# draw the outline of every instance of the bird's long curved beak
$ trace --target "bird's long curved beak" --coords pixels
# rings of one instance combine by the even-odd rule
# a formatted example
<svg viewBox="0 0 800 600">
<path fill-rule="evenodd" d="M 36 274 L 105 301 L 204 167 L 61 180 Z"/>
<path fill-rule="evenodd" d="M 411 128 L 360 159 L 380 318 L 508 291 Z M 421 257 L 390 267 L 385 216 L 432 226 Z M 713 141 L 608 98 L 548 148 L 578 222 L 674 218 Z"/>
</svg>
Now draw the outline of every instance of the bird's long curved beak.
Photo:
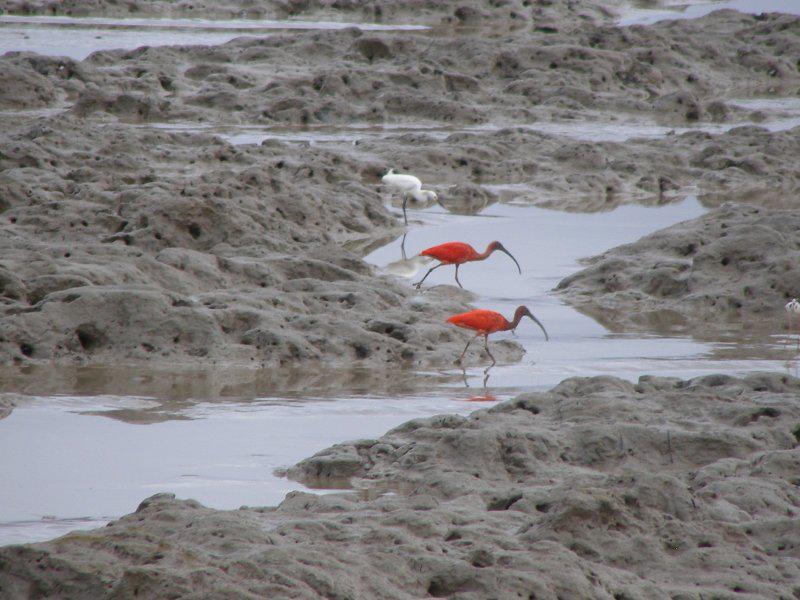
<svg viewBox="0 0 800 600">
<path fill-rule="evenodd" d="M 528 312 L 526 314 L 541 328 L 545 336 L 546 341 L 549 341 L 549 337 L 547 332 L 543 325 L 532 313 Z"/>
<path fill-rule="evenodd" d="M 520 275 L 521 273 L 521 268 L 519 264 L 512 254 L 507 250 L 503 247 L 501 246 L 497 248 L 497 249 L 507 254 L 515 263 L 518 268 Z"/>
</svg>

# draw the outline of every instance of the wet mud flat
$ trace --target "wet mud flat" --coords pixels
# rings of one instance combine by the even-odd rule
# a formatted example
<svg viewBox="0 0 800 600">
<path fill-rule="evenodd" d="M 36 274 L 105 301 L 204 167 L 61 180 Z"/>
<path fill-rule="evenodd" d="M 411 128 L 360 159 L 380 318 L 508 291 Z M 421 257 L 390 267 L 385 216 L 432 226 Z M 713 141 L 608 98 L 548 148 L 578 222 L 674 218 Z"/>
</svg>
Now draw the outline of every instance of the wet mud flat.
<svg viewBox="0 0 800 600">
<path fill-rule="evenodd" d="M 586 271 L 575 275 L 572 261 L 521 284 L 565 329 L 586 318 L 570 310 L 561 299 L 602 323 L 616 335 L 591 334 L 604 356 L 630 336 L 691 335 L 708 341 L 735 339 L 745 319 L 761 323 L 746 358 L 787 356 L 782 306 L 793 285 L 778 272 L 795 258 L 795 238 L 788 230 L 800 156 L 792 116 L 779 105 L 797 98 L 798 17 L 784 14 L 748 15 L 726 11 L 697 19 L 618 28 L 617 4 L 495 2 L 495 6 L 402 2 L 372 6 L 368 16 L 356 4 L 335 13 L 347 22 L 392 20 L 435 27 L 429 31 L 283 31 L 214 45 L 105 50 L 80 61 L 26 52 L 1 56 L 0 357 L 17 370 L 52 363 L 92 367 L 112 364 L 283 370 L 327 365 L 415 379 L 422 370 L 449 381 L 464 338 L 444 325 L 447 316 L 482 301 L 505 310 L 520 298 L 522 290 L 461 292 L 442 279 L 420 293 L 365 258 L 403 233 L 378 178 L 386 166 L 413 171 L 440 193 L 446 211 L 466 219 L 496 204 L 601 214 L 627 204 L 674 205 L 693 194 L 709 213 L 592 260 Z M 501 588 L 523 597 L 791 597 L 797 594 L 797 381 L 785 373 L 695 377 L 569 378 L 549 392 L 533 389 L 531 364 L 514 365 L 539 342 L 525 332 L 497 343 L 497 386 L 522 381 L 525 394 L 470 415 L 410 421 L 381 438 L 337 445 L 283 471 L 313 488 L 351 484 L 360 492 L 333 495 L 291 493 L 276 508 L 217 510 L 159 494 L 134 513 L 94 532 L 0 550 L 0 590 L 11 597 L 226 594 L 242 597 L 485 597 Z M 319 142 L 267 139 L 242 145 L 215 133 L 216 127 L 313 130 L 392 125 L 389 135 Z M 162 418 L 171 426 L 176 416 L 203 417 L 194 384 L 180 402 L 128 407 L 129 397 L 110 402 L 117 419 Z M 667 129 L 608 141 L 591 135 L 598 114 L 604 123 L 640 122 Z M 324 3 L 265 5 L 265 13 L 250 16 L 306 18 L 332 12 Z M 28 3 L 28 11 L 118 16 L 116 7 Z M 584 137 L 535 129 L 537 123 L 586 123 Z M 141 14 L 165 17 L 166 4 L 138 3 Z M 220 381 L 210 383 L 214 397 L 248 384 Z M 412 228 L 425 236 L 426 214 L 412 207 Z M 624 292 L 606 275 L 623 263 Z M 3 389 L 18 393 L 37 385 L 22 378 Z M 204 16 L 242 17 L 227 6 Z M 12 395 L 2 397 L 5 414 L 20 401 Z M 467 384 L 483 356 L 472 354 Z M 274 387 L 303 387 L 279 376 Z M 59 378 L 40 386 L 56 396 Z M 420 414 L 431 414 L 433 395 L 424 400 Z M 705 317 L 694 322 L 694 306 L 705 306 Z M 420 131 L 419 122 L 433 123 L 439 131 Z M 408 419 L 398 405 L 392 423 Z"/>
<path fill-rule="evenodd" d="M 609 377 L 568 379 L 547 393 L 530 393 L 467 416 L 446 415 L 410 421 L 381 437 L 333 446 L 291 468 L 288 474 L 312 485 L 332 486 L 351 479 L 360 492 L 326 495 L 292 492 L 277 507 L 216 511 L 166 493 L 146 499 L 134 513 L 93 532 L 76 532 L 48 543 L 0 548 L 0 588 L 10 597 L 61 595 L 79 597 L 219 595 L 296 597 L 487 598 L 501 590 L 504 597 L 565 597 L 696 598 L 709 597 L 789 598 L 797 594 L 800 569 L 797 526 L 800 411 L 796 401 L 800 380 L 776 374 L 752 374 L 742 379 L 714 375 L 689 381 L 643 376 L 637 384 Z"/>
</svg>

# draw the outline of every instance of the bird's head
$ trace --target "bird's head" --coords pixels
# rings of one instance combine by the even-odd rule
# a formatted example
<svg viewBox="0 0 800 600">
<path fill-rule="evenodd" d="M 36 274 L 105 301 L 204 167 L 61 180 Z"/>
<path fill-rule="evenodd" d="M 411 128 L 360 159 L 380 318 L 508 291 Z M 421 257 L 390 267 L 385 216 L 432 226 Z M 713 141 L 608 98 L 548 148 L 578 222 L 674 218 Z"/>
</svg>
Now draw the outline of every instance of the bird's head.
<svg viewBox="0 0 800 600">
<path fill-rule="evenodd" d="M 520 275 L 521 273 L 521 268 L 519 264 L 513 255 L 503 246 L 501 242 L 497 241 L 492 241 L 489 245 L 488 249 L 490 253 L 498 250 L 508 255 L 515 263 L 518 268 Z"/>
<path fill-rule="evenodd" d="M 526 306 L 522 305 L 515 310 L 513 323 L 518 324 L 523 316 L 527 316 L 535 322 L 542 330 L 545 336 L 546 341 L 549 341 L 549 336 L 546 330 L 543 325 L 532 313 Z"/>
<path fill-rule="evenodd" d="M 426 197 L 428 201 L 434 201 L 439 202 L 438 197 L 438 195 L 433 191 L 426 191 Z"/>
</svg>

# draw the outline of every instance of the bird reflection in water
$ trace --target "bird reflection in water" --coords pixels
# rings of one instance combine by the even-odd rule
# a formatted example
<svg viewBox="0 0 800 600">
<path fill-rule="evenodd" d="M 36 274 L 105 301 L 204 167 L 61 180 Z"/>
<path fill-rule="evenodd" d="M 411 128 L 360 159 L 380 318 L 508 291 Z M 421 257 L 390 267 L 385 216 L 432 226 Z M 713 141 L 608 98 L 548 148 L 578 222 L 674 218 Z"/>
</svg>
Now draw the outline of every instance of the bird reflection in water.
<svg viewBox="0 0 800 600">
<path fill-rule="evenodd" d="M 427 256 L 417 255 L 407 259 L 405 247 L 406 235 L 404 233 L 401 243 L 401 254 L 402 258 L 385 266 L 382 270 L 388 274 L 411 279 L 415 277 L 420 270 L 434 259 Z"/>
<path fill-rule="evenodd" d="M 467 402 L 493 402 L 499 400 L 492 394 L 491 394 L 487 388 L 487 384 L 490 376 L 490 372 L 494 365 L 491 365 L 483 371 L 483 381 L 482 385 L 483 389 L 483 393 L 481 394 L 471 396 L 466 399 Z M 464 383 L 467 388 L 470 388 L 466 371 L 462 366 L 462 374 L 464 379 Z"/>
</svg>

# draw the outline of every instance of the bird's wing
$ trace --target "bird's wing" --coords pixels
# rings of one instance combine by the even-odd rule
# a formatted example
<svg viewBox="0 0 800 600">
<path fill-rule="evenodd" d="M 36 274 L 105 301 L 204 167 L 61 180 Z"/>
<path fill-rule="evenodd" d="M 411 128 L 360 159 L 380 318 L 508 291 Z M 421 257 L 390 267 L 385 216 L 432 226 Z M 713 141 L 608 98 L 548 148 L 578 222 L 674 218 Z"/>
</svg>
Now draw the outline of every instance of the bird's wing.
<svg viewBox="0 0 800 600">
<path fill-rule="evenodd" d="M 453 263 L 462 261 L 474 253 L 474 249 L 468 244 L 460 242 L 448 242 L 424 250 L 419 254 L 432 257 L 444 263 Z"/>
<path fill-rule="evenodd" d="M 421 189 L 421 183 L 418 178 L 412 175 L 391 173 L 384 176 L 382 180 L 385 184 L 394 186 L 402 190 L 406 190 Z"/>
<path fill-rule="evenodd" d="M 494 311 L 482 309 L 478 309 L 452 316 L 447 321 L 457 326 L 474 330 L 481 333 L 491 333 L 503 329 L 507 322 L 503 316 Z"/>
</svg>

